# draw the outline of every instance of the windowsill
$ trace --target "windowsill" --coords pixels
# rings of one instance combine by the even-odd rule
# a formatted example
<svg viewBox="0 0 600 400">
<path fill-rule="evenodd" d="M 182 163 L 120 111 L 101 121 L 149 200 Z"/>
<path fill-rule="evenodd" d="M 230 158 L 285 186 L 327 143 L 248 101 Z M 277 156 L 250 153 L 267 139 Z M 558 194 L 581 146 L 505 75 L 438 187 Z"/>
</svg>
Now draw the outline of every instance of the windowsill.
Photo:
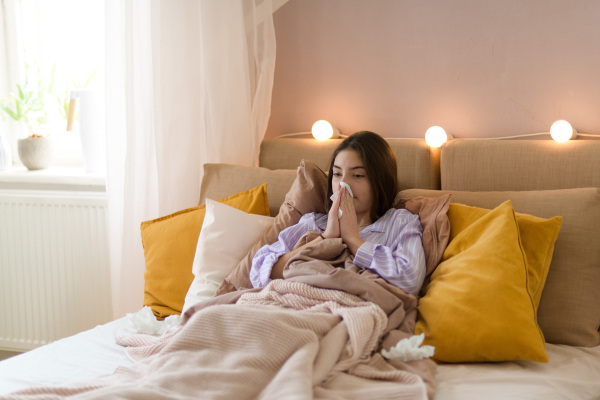
<svg viewBox="0 0 600 400">
<path fill-rule="evenodd" d="M 106 192 L 106 180 L 105 176 L 99 173 L 88 173 L 81 167 L 70 166 L 60 167 L 52 167 L 42 170 L 30 171 L 22 166 L 15 166 L 11 170 L 5 171 L 0 171 L 0 189 L 27 190 L 49 190 L 72 191 L 83 191 Z"/>
</svg>

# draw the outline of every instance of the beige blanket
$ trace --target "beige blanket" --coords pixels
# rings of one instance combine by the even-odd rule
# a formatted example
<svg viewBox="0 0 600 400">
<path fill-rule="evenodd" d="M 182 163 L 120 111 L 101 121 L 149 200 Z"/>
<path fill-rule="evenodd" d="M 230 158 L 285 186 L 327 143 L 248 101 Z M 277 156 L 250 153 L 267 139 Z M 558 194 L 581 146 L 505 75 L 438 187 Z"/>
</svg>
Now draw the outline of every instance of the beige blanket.
<svg viewBox="0 0 600 400">
<path fill-rule="evenodd" d="M 358 270 L 349 262 L 344 245 L 336 241 L 325 241 L 320 245 L 304 250 L 288 264 L 284 273 L 286 279 L 273 281 L 265 289 L 230 293 L 199 304 L 185 314 L 183 327 L 157 338 L 145 335 L 135 335 L 118 338 L 121 344 L 129 347 L 128 352 L 137 362 L 130 367 L 120 367 L 110 376 L 67 387 L 31 389 L 16 393 L 10 399 L 64 398 L 71 396 L 84 399 L 114 398 L 133 399 L 311 399 L 365 399 L 425 399 L 433 396 L 435 366 L 431 360 L 414 361 L 409 363 L 389 362 L 380 355 L 379 349 L 395 344 L 398 338 L 410 336 L 414 325 L 415 298 L 367 272 Z M 341 262 L 347 268 L 333 268 Z"/>
</svg>

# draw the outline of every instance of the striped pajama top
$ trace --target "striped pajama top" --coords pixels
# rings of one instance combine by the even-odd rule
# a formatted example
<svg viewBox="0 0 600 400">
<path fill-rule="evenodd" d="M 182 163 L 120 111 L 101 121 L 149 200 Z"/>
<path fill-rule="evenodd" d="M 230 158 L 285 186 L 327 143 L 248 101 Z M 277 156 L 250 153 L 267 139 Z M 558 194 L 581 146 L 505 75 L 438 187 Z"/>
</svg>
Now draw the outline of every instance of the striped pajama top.
<svg viewBox="0 0 600 400">
<path fill-rule="evenodd" d="M 422 227 L 418 216 L 405 209 L 390 209 L 379 219 L 359 232 L 360 237 L 366 242 L 359 247 L 354 259 L 354 264 L 360 267 L 370 269 L 390 283 L 410 293 L 417 295 L 423 283 L 426 271 L 424 250 L 422 244 Z M 313 230 L 323 233 L 327 225 L 328 214 L 310 213 L 302 216 L 298 223 L 281 231 L 277 241 L 270 245 L 266 245 L 259 249 L 253 258 L 249 277 L 253 287 L 264 287 L 271 281 L 270 276 L 273 266 L 282 255 L 291 251 L 298 240 L 309 230 Z"/>
</svg>

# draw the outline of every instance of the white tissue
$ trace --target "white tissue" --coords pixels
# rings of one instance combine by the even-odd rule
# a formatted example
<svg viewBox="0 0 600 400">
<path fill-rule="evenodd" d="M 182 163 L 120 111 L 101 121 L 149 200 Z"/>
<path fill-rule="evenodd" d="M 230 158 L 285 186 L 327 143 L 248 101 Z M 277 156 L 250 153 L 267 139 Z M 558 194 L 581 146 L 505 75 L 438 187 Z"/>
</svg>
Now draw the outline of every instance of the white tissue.
<svg viewBox="0 0 600 400">
<path fill-rule="evenodd" d="M 127 314 L 127 317 L 134 327 L 137 333 L 141 333 L 153 335 L 161 335 L 170 330 L 179 326 L 181 319 L 181 315 L 172 315 L 167 317 L 162 321 L 158 321 L 152 312 L 151 307 L 145 306 L 140 311 L 131 314 Z"/>
<path fill-rule="evenodd" d="M 432 357 L 434 353 L 434 346 L 427 345 L 421 346 L 424 340 L 424 332 L 419 335 L 411 336 L 410 338 L 406 338 L 399 341 L 392 347 L 391 347 L 389 352 L 384 349 L 380 352 L 384 357 L 391 360 L 397 360 L 405 362 L 407 361 L 420 360 L 426 358 Z"/>
<path fill-rule="evenodd" d="M 340 186 L 345 187 L 350 195 L 352 197 L 353 197 L 353 193 L 351 189 L 350 185 L 344 182 L 340 182 Z M 343 213 L 341 209 L 342 208 L 338 208 L 338 218 L 342 218 L 341 217 Z M 331 197 L 330 198 L 333 202 L 335 198 L 335 197 L 339 192 L 340 191 L 333 193 Z"/>
</svg>

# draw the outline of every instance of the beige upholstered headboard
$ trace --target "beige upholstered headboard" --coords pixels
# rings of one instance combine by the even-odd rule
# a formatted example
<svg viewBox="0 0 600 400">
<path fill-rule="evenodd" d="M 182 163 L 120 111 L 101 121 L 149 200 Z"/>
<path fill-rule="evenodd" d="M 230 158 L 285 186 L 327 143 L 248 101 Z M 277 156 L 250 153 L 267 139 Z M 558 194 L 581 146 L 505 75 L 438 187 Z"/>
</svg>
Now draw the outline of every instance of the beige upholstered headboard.
<svg viewBox="0 0 600 400">
<path fill-rule="evenodd" d="M 562 189 L 588 187 L 600 187 L 600 140 L 577 140 L 564 143 L 558 143 L 552 140 L 452 140 L 443 145 L 440 152 L 441 189 L 446 190 L 479 191 L 513 191 Z"/>
<path fill-rule="evenodd" d="M 400 190 L 409 188 L 440 189 L 439 158 L 439 151 L 428 146 L 423 139 L 387 139 L 395 154 L 397 159 Z M 306 159 L 314 162 L 322 169 L 327 172 L 331 156 L 336 147 L 341 143 L 343 139 L 336 139 L 320 142 L 313 139 L 280 138 L 264 141 L 261 145 L 259 163 L 261 167 L 272 169 L 296 169 L 302 159 Z"/>
<path fill-rule="evenodd" d="M 545 140 L 454 140 L 445 144 L 439 149 L 431 149 L 422 139 L 387 139 L 397 156 L 400 189 L 436 189 L 470 191 L 514 191 L 560 189 L 584 187 L 600 187 L 600 140 L 579 140 L 562 143 Z M 318 142 L 313 139 L 278 138 L 264 141 L 261 145 L 259 168 L 246 167 L 224 164 L 206 164 L 200 195 L 200 205 L 206 197 L 219 199 L 267 182 L 271 214 L 275 216 L 296 175 L 295 171 L 302 159 L 313 161 L 325 171 L 328 167 L 333 150 L 341 143 L 341 139 Z"/>
</svg>

